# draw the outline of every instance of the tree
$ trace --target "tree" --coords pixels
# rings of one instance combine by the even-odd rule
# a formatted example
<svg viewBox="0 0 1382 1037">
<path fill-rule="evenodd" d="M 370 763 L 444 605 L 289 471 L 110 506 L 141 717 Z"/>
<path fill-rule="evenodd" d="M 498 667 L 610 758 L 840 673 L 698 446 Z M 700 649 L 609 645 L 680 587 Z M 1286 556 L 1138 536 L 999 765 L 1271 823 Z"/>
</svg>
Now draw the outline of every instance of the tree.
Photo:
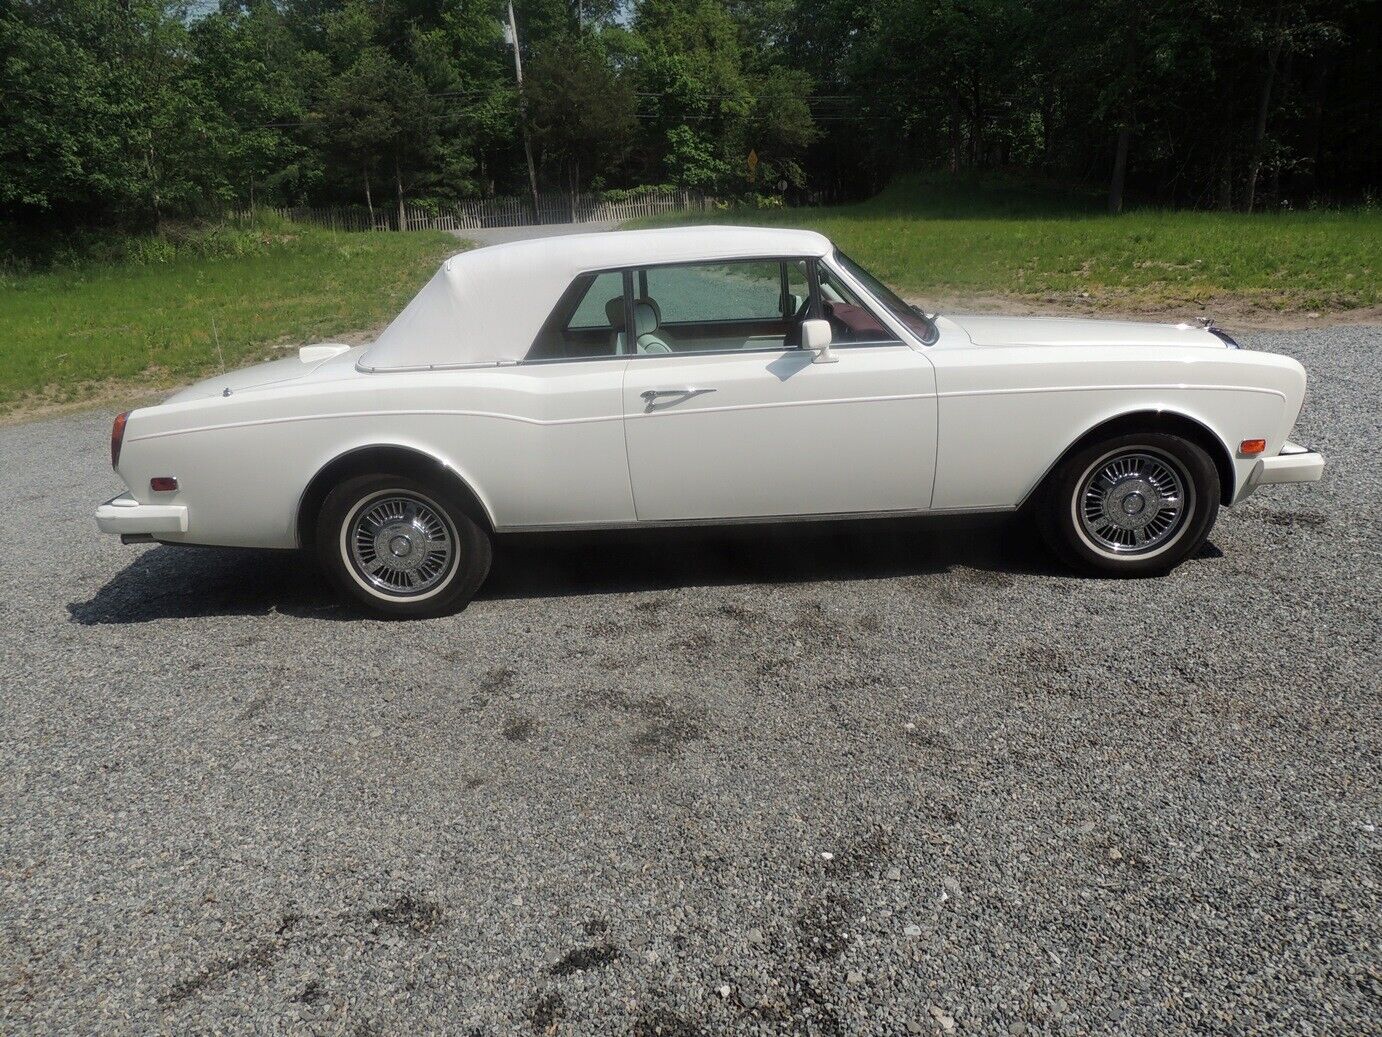
<svg viewBox="0 0 1382 1037">
<path fill-rule="evenodd" d="M 469 158 L 457 145 L 455 120 L 448 117 L 446 95 L 454 91 L 455 82 L 444 32 L 424 32 L 412 24 L 404 25 L 402 40 L 390 40 L 384 24 L 360 0 L 353 0 L 344 8 L 327 18 L 325 27 L 329 55 L 338 68 L 322 95 L 318 128 L 325 148 L 337 161 L 357 171 L 371 219 L 375 219 L 372 182 L 385 178 L 393 181 L 398 229 L 406 229 L 405 198 L 410 188 L 440 173 L 468 174 Z M 398 57 L 386 45 L 390 43 L 404 56 Z"/>
<path fill-rule="evenodd" d="M 544 155 L 565 165 L 573 218 L 581 183 L 581 170 L 589 172 L 620 162 L 627 150 L 635 128 L 634 95 L 624 80 L 615 73 L 593 36 L 556 38 L 538 49 L 529 70 L 530 111 L 535 135 Z"/>
<path fill-rule="evenodd" d="M 299 76 L 305 67 L 303 50 L 276 6 L 266 0 L 258 0 L 238 6 L 231 4 L 191 25 L 190 38 L 196 63 L 196 79 L 207 97 L 216 99 L 208 122 L 229 192 L 236 201 L 253 207 L 259 199 L 280 202 L 301 196 L 321 179 L 320 159 L 302 140 L 301 126 L 306 112 L 306 92 Z"/>
<path fill-rule="evenodd" d="M 1382 93 L 1376 89 L 1382 31 L 1373 0 L 885 0 L 517 0 L 523 51 L 545 170 L 574 193 L 595 180 L 614 186 L 668 182 L 732 195 L 785 182 L 857 196 L 877 191 L 896 172 L 946 167 L 957 175 L 1014 167 L 1078 183 L 1102 184 L 1115 211 L 1137 201 L 1256 210 L 1278 203 L 1358 199 L 1382 183 Z M 527 177 L 518 138 L 519 98 L 500 24 L 501 0 L 218 0 L 8 0 L 0 4 L 0 221 L 142 227 L 260 202 L 375 203 L 382 183 L 401 214 L 407 204 L 521 190 Z"/>
<path fill-rule="evenodd" d="M 214 101 L 195 82 L 181 6 L 159 0 L 77 0 L 57 5 L 35 1 L 11 5 L 0 18 L 0 90 L 20 103 L 0 103 L 0 205 L 13 211 L 59 210 L 75 222 L 157 222 L 171 211 L 189 211 L 222 192 L 209 125 L 216 115 Z"/>
</svg>

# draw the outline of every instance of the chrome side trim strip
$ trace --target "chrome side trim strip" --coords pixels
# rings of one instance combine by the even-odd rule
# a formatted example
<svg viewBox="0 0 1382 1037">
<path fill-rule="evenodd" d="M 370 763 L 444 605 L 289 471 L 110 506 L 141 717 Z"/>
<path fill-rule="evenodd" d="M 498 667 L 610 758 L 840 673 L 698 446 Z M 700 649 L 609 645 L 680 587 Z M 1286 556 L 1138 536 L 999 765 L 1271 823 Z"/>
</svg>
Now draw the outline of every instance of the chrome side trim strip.
<svg viewBox="0 0 1382 1037">
<path fill-rule="evenodd" d="M 955 390 L 938 392 L 938 398 L 1009 395 L 1095 391 L 1114 391 L 1181 390 L 1249 392 L 1276 396 L 1284 401 L 1287 397 L 1281 391 L 1267 388 L 1234 385 L 1169 383 L 1163 384 L 1143 383 L 1138 384 L 1050 386 L 989 389 Z"/>
<path fill-rule="evenodd" d="M 829 513 L 718 518 L 618 521 L 595 523 L 565 523 L 561 524 L 496 526 L 494 531 L 498 534 L 540 532 L 615 531 L 619 530 L 696 528 L 714 526 L 741 526 L 771 524 L 799 524 L 873 519 L 1003 515 L 1017 511 L 1017 507 L 981 508 L 926 509 L 908 509 L 884 511 Z"/>
</svg>

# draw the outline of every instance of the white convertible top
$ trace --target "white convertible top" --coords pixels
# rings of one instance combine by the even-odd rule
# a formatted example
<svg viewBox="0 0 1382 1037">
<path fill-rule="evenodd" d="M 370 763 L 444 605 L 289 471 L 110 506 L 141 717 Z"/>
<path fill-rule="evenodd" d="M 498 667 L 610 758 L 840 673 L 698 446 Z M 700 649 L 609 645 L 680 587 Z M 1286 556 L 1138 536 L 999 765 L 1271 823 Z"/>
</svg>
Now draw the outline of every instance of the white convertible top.
<svg viewBox="0 0 1382 1037">
<path fill-rule="evenodd" d="M 376 372 L 504 363 L 522 360 L 563 291 L 579 273 L 635 266 L 703 260 L 811 256 L 825 256 L 833 248 L 826 237 L 811 231 L 762 227 L 700 226 L 575 234 L 488 246 L 451 257 L 360 358 L 356 367 L 363 371 Z"/>
</svg>

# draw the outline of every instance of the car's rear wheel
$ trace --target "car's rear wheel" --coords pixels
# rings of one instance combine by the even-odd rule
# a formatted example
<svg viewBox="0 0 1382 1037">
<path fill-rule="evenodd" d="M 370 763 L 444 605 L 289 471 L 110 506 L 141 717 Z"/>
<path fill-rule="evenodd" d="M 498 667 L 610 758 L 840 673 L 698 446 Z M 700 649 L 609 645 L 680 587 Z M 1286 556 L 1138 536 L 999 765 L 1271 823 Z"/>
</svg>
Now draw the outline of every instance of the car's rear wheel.
<svg viewBox="0 0 1382 1037">
<path fill-rule="evenodd" d="M 1162 433 L 1132 433 L 1089 444 L 1065 459 L 1049 477 L 1039 504 L 1042 531 L 1053 550 L 1075 568 L 1094 573 L 1124 576 L 1158 575 L 1167 572 L 1201 547 L 1213 526 L 1220 504 L 1219 478 L 1213 461 L 1201 446 L 1179 436 Z"/>
<path fill-rule="evenodd" d="M 492 553 L 491 536 L 468 515 L 463 503 L 445 490 L 400 475 L 370 474 L 346 480 L 328 494 L 319 513 L 316 541 L 319 558 L 338 588 L 380 615 L 395 618 L 424 618 L 458 611 L 470 601 L 488 574 Z"/>
</svg>

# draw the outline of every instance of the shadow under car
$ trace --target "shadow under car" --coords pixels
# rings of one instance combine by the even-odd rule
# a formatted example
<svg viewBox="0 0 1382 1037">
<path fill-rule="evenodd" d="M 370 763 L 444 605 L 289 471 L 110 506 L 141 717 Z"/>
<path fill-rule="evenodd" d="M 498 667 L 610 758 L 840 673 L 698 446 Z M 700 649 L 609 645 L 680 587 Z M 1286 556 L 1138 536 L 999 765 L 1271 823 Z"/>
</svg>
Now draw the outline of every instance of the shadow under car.
<svg viewBox="0 0 1382 1037">
<path fill-rule="evenodd" d="M 963 526 L 950 519 L 916 518 L 619 531 L 511 534 L 497 537 L 493 568 L 476 601 L 637 592 L 682 587 L 881 579 L 941 573 L 957 567 L 1013 574 L 1069 575 L 1019 522 L 976 522 L 971 516 Z M 313 618 L 358 619 L 365 614 L 338 595 L 306 553 L 160 545 L 142 552 L 89 599 L 67 605 L 71 620 L 84 625 L 136 623 L 168 618 L 266 614 L 272 611 Z"/>
</svg>

